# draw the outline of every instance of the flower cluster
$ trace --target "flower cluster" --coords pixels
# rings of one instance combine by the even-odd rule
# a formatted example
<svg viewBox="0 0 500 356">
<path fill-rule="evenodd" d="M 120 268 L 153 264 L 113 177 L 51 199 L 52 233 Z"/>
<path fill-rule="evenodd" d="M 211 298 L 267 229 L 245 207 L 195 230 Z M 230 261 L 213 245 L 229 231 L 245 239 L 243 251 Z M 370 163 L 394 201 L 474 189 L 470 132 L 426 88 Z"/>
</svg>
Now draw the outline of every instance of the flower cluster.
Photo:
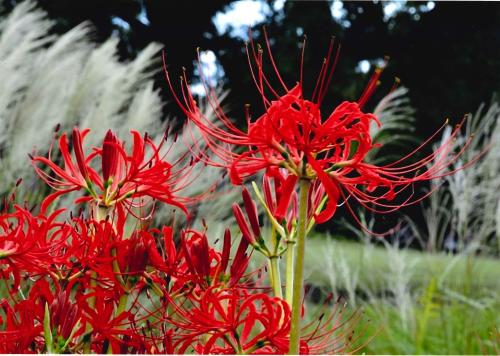
<svg viewBox="0 0 500 356">
<path fill-rule="evenodd" d="M 220 248 L 213 247 L 206 233 L 187 227 L 179 231 L 170 226 L 151 228 L 140 223 L 131 231 L 124 225 L 143 219 L 133 211 L 148 201 L 161 201 L 180 208 L 187 213 L 197 199 L 178 196 L 176 189 L 179 178 L 185 182 L 193 164 L 190 160 L 185 167 L 180 161 L 169 163 L 149 137 L 133 132 L 132 154 L 127 153 L 125 145 L 110 130 L 105 136 L 101 147 L 94 147 L 89 155 L 85 155 L 82 143 L 90 131 L 74 128 L 71 143 L 64 133 L 59 139 L 59 156 L 49 152 L 49 157 L 35 156 L 32 161 L 37 173 L 55 191 L 45 198 L 37 215 L 14 203 L 0 215 L 0 278 L 4 283 L 5 298 L 1 300 L 0 353 L 46 352 L 51 353 L 243 353 L 288 353 L 292 308 L 286 300 L 273 294 L 266 281 L 266 268 L 248 269 L 252 252 L 257 245 L 253 237 L 263 242 L 256 203 L 246 189 L 242 195 L 251 221 L 252 236 L 245 229 L 243 211 L 235 204 L 235 214 L 244 235 L 238 239 L 228 227 L 221 240 Z M 318 319 L 315 327 L 305 326 L 301 343 L 301 353 L 347 350 L 350 344 L 346 336 L 333 343 L 327 340 L 339 330 L 352 330 L 357 323 L 351 322 L 346 326 L 331 321 L 339 314 L 333 309 L 329 320 Z M 271 209 L 283 211 L 280 222 L 290 215 L 286 196 L 293 195 L 286 177 L 277 176 L 273 189 L 269 177 L 264 181 L 265 195 Z M 70 207 L 53 210 L 58 197 L 74 191 L 82 192 L 74 201 L 87 212 L 74 216 Z"/>
<path fill-rule="evenodd" d="M 376 166 L 366 161 L 367 154 L 376 146 L 369 134 L 370 125 L 380 123 L 375 116 L 362 110 L 376 86 L 381 70 L 377 69 L 358 102 L 343 102 L 324 120 L 320 111 L 338 56 L 334 56 L 332 42 L 311 99 L 305 99 L 302 90 L 302 69 L 299 83 L 290 89 L 282 80 L 269 50 L 269 57 L 284 91 L 280 95 L 263 72 L 263 52 L 250 45 L 251 72 L 266 109 L 254 122 L 248 118 L 248 130 L 241 130 L 226 116 L 207 87 L 207 95 L 221 123 L 214 123 L 200 112 L 184 77 L 181 98 L 173 94 L 187 116 L 188 136 L 198 129 L 205 144 L 191 143 L 190 154 L 171 161 L 163 148 L 165 138 L 157 145 L 150 136 L 131 131 L 132 143 L 130 148 L 110 130 L 105 136 L 100 147 L 85 148 L 85 137 L 91 134 L 88 129 L 74 129 L 70 140 L 64 132 L 58 140 L 59 152 L 31 158 L 35 171 L 53 191 L 41 203 L 38 215 L 16 204 L 8 204 L 0 217 L 0 353 L 92 353 L 311 354 L 356 352 L 363 343 L 364 333 L 355 334 L 361 313 L 346 314 L 346 305 L 327 299 L 318 317 L 310 317 L 304 302 L 304 253 L 307 234 L 315 225 L 331 218 L 342 200 L 352 210 L 349 200 L 355 200 L 368 209 L 388 212 L 423 199 L 414 195 L 414 183 L 454 173 L 446 170 L 463 152 L 452 152 L 450 143 L 457 134 L 459 125 L 439 149 L 419 160 L 410 160 L 429 140 L 401 160 L 384 166 Z M 263 171 L 262 183 L 252 182 L 252 190 L 243 187 L 241 202 L 234 202 L 232 209 L 236 224 L 226 228 L 218 243 L 209 238 L 207 230 L 193 229 L 188 218 L 184 226 L 151 226 L 143 223 L 155 210 L 143 216 L 144 207 L 160 202 L 179 208 L 189 217 L 200 199 L 208 197 L 208 193 L 193 197 L 182 196 L 183 189 L 198 178 L 191 173 L 198 162 L 227 169 L 231 182 L 237 186 Z M 55 209 L 58 199 L 67 193 L 79 193 L 73 202 L 82 208 L 76 215 L 72 206 Z M 250 263 L 254 254 L 262 254 L 265 259 L 261 266 Z M 169 86 L 173 86 L 166 71 Z"/>
<path fill-rule="evenodd" d="M 414 197 L 413 183 L 439 178 L 451 174 L 448 167 L 457 161 L 470 142 L 465 144 L 461 152 L 453 152 L 453 141 L 459 133 L 463 123 L 458 124 L 443 144 L 427 156 L 417 158 L 424 147 L 445 128 L 446 124 L 417 148 L 399 160 L 383 166 L 374 165 L 366 160 L 371 150 L 379 146 L 370 135 L 371 124 L 382 125 L 374 114 L 364 112 L 363 107 L 369 99 L 377 86 L 383 67 L 376 69 L 358 101 L 343 101 L 328 115 L 324 116 L 320 108 L 337 62 L 338 54 L 334 56 L 332 42 L 319 74 L 315 88 L 309 100 L 303 94 L 302 74 L 296 86 L 288 87 L 283 81 L 278 71 L 266 37 L 269 58 L 282 88 L 282 94 L 270 85 L 271 80 L 264 74 L 263 49 L 256 50 L 252 42 L 248 51 L 249 62 L 254 61 L 254 68 L 251 72 L 262 99 L 265 110 L 256 120 L 252 121 L 247 111 L 247 131 L 241 130 L 225 115 L 220 104 L 207 87 L 207 96 L 221 124 L 215 124 L 199 110 L 185 78 L 181 81 L 183 97 L 176 96 L 168 71 L 164 73 L 176 100 L 188 118 L 187 127 L 196 126 L 217 159 L 213 159 L 204 152 L 198 150 L 193 153 L 210 164 L 227 168 L 233 184 L 240 185 L 245 178 L 250 178 L 260 171 L 265 171 L 267 175 L 274 176 L 277 168 L 283 168 L 297 181 L 301 179 L 320 182 L 328 196 L 328 201 L 323 211 L 317 213 L 315 217 L 317 223 L 323 223 L 333 216 L 340 201 L 346 201 L 348 208 L 352 211 L 349 200 L 355 200 L 364 207 L 376 212 L 390 212 L 420 201 L 425 197 Z M 395 197 L 405 195 L 403 201 L 395 202 Z"/>
</svg>

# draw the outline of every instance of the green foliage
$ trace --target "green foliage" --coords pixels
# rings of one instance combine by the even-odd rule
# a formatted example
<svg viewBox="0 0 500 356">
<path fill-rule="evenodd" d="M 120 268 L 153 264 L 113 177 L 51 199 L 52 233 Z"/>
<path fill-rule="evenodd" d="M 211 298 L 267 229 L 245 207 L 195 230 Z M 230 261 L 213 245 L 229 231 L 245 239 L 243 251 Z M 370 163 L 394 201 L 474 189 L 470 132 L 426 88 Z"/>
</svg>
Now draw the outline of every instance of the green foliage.
<svg viewBox="0 0 500 356">
<path fill-rule="evenodd" d="M 441 253 L 426 253 L 414 250 L 396 248 L 390 245 L 381 248 L 369 243 L 363 244 L 352 242 L 332 240 L 318 235 L 309 240 L 306 253 L 307 269 L 312 283 L 317 286 L 336 291 L 345 291 L 349 288 L 360 291 L 368 291 L 373 290 L 373 294 L 379 291 L 395 290 L 398 284 L 405 282 L 409 291 L 414 292 L 427 285 L 432 277 L 436 277 L 440 288 L 447 288 L 453 291 L 461 292 L 469 288 L 472 295 L 500 295 L 500 282 L 497 277 L 500 266 L 498 259 L 486 257 L 473 257 L 469 259 L 465 254 L 456 255 Z M 466 283 L 471 283 L 470 287 L 464 288 Z M 464 278 L 472 273 L 472 277 Z M 348 288 L 348 283 L 354 284 Z"/>
<path fill-rule="evenodd" d="M 423 349 L 423 342 L 425 337 L 429 331 L 427 328 L 429 325 L 429 321 L 435 317 L 439 306 L 434 300 L 436 292 L 437 284 L 436 279 L 432 278 L 428 286 L 425 290 L 421 298 L 420 303 L 420 309 L 417 313 L 417 323 L 415 339 L 415 349 L 417 354 L 421 354 Z"/>
<path fill-rule="evenodd" d="M 423 252 L 401 249 L 389 244 L 384 247 L 378 247 L 368 242 L 363 244 L 332 240 L 317 236 L 309 240 L 306 262 L 309 283 L 326 291 L 335 291 L 337 295 L 343 295 L 351 307 L 358 306 L 365 312 L 365 318 L 370 320 L 366 337 L 375 335 L 363 351 L 370 354 L 481 354 L 483 349 L 494 347 L 492 331 L 500 324 L 500 285 L 497 272 L 500 268 L 500 262 L 496 259 L 463 254 L 457 255 Z"/>
<path fill-rule="evenodd" d="M 498 312 L 500 305 L 496 304 L 483 309 L 477 309 L 471 306 L 457 302 L 444 302 L 433 304 L 431 317 L 426 320 L 425 329 L 421 329 L 421 334 L 416 334 L 401 327 L 401 317 L 396 308 L 392 305 L 383 300 L 364 305 L 363 309 L 367 318 L 371 319 L 369 326 L 368 334 L 376 334 L 363 351 L 370 354 L 484 354 L 487 346 L 492 350 L 493 337 L 491 332 L 499 323 Z M 426 306 L 414 305 L 416 316 Z M 418 315 L 414 321 L 421 320 Z"/>
</svg>

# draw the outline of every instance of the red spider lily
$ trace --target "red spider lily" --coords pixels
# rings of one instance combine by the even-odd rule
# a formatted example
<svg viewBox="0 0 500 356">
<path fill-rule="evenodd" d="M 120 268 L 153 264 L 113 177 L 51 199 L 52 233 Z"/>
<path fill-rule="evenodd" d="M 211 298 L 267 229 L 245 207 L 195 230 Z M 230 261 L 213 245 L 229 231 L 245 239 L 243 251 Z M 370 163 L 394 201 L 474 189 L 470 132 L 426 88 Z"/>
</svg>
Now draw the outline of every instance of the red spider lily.
<svg viewBox="0 0 500 356">
<path fill-rule="evenodd" d="M 81 218 L 74 218 L 70 238 L 65 241 L 65 248 L 68 252 L 68 258 L 58 265 L 58 274 L 61 280 L 78 281 L 90 289 L 90 281 L 98 282 L 110 288 L 114 288 L 116 293 L 121 293 L 135 286 L 148 284 L 146 280 L 153 279 L 152 272 L 169 272 L 170 268 L 158 251 L 153 235 L 156 230 L 151 231 L 139 230 L 134 231 L 131 236 L 126 237 L 116 229 L 112 223 L 108 221 L 85 220 Z"/>
<path fill-rule="evenodd" d="M 52 293 L 49 286 L 44 280 L 40 280 L 32 289 L 33 298 L 38 299 L 40 304 L 45 305 L 43 318 L 44 328 L 44 335 L 46 350 L 50 353 L 58 353 L 67 352 L 72 347 L 76 345 L 75 341 L 84 333 L 84 327 L 81 321 L 83 317 L 81 308 L 73 299 L 75 295 L 79 293 L 80 288 L 76 287 L 71 283 L 67 284 L 65 289 L 59 289 L 56 284 L 55 292 Z"/>
<path fill-rule="evenodd" d="M 184 188 L 187 183 L 191 164 L 179 169 L 182 157 L 173 164 L 166 161 L 160 152 L 162 144 L 156 145 L 146 134 L 143 138 L 137 131 L 131 131 L 133 142 L 131 154 L 127 153 L 124 142 L 120 141 L 110 129 L 107 133 L 101 147 L 94 148 L 92 153 L 85 156 L 83 148 L 84 139 L 89 132 L 88 128 L 82 131 L 75 128 L 72 135 L 74 156 L 76 160 L 75 164 L 68 148 L 68 140 L 66 134 L 62 134 L 59 140 L 59 147 L 64 163 L 64 168 L 60 167 L 49 158 L 38 156 L 32 158 L 36 172 L 52 188 L 57 191 L 46 197 L 40 210 L 45 211 L 49 205 L 58 197 L 69 192 L 82 190 L 89 194 L 76 202 L 89 201 L 94 201 L 99 205 L 107 208 L 116 206 L 120 215 L 124 215 L 124 208 L 141 205 L 133 201 L 138 198 L 149 197 L 180 208 L 187 214 L 185 204 L 189 199 L 176 196 L 178 190 Z M 91 165 L 99 156 L 101 161 L 101 176 Z M 50 167 L 52 174 L 45 172 L 37 163 Z M 147 150 L 151 152 L 147 157 Z"/>
<path fill-rule="evenodd" d="M 57 211 L 46 217 L 42 215 L 38 216 L 34 216 L 28 211 L 18 206 L 15 206 L 15 212 L 0 215 L 0 273 L 8 279 L 9 274 L 12 274 L 14 278 L 14 292 L 19 286 L 21 273 L 24 272 L 32 275 L 49 273 L 51 269 L 51 264 L 62 262 L 65 257 L 62 247 L 72 231 L 68 226 L 56 221 L 62 210 Z"/>
<path fill-rule="evenodd" d="M 295 228 L 297 224 L 298 210 L 298 199 L 295 187 L 297 180 L 296 176 L 288 173 L 285 169 L 270 169 L 268 173 L 264 174 L 262 184 L 263 190 L 263 194 L 259 191 L 261 202 L 273 224 L 279 231 L 278 232 L 282 237 L 287 238 L 293 236 Z M 266 255 L 270 254 L 269 249 L 261 235 L 260 226 L 257 207 L 246 188 L 242 188 L 242 194 L 246 215 L 238 204 L 233 203 L 233 213 L 240 230 L 244 239 L 257 250 L 261 251 Z M 308 200 L 308 219 L 312 220 L 317 210 L 321 209 L 324 202 L 324 189 L 320 182 L 314 182 L 310 188 Z"/>
<path fill-rule="evenodd" d="M 452 173 L 447 168 L 459 158 L 468 143 L 457 153 L 452 153 L 453 141 L 461 129 L 462 123 L 458 125 L 448 139 L 433 153 L 413 163 L 408 163 L 439 131 L 402 159 L 384 166 L 377 166 L 364 161 L 368 154 L 376 145 L 370 136 L 369 130 L 372 123 L 381 124 L 373 114 L 363 112 L 362 108 L 376 88 L 382 69 L 377 69 L 357 102 L 343 102 L 334 109 L 332 113 L 323 120 L 320 105 L 326 94 L 338 57 L 338 50 L 334 56 L 332 40 L 310 100 L 305 99 L 302 89 L 302 64 L 299 83 L 290 88 L 283 81 L 277 69 L 265 32 L 269 60 L 281 85 L 283 94 L 279 94 L 270 84 L 270 79 L 263 73 L 263 50 L 255 50 L 253 42 L 247 51 L 252 76 L 263 101 L 265 112 L 253 122 L 247 114 L 248 129 L 244 131 L 236 127 L 224 113 L 211 90 L 206 87 L 206 95 L 222 124 L 213 123 L 199 110 L 184 77 L 182 81 L 182 97 L 176 95 L 167 70 L 165 70 L 168 83 L 175 99 L 188 118 L 188 125 L 193 124 L 199 129 L 203 138 L 218 160 L 213 160 L 201 150 L 195 153 L 208 164 L 228 168 L 233 184 L 241 184 L 244 178 L 250 177 L 264 169 L 268 172 L 276 167 L 287 169 L 291 175 L 290 181 L 301 179 L 319 181 L 329 198 L 324 211 L 314 215 L 316 222 L 321 224 L 333 216 L 340 201 L 352 197 L 366 207 L 375 211 L 388 212 L 419 201 L 424 197 L 414 198 L 412 188 L 414 183 L 441 177 Z M 391 203 L 394 198 L 404 192 L 409 192 L 403 202 Z M 268 99 L 267 91 L 273 97 Z M 246 148 L 242 153 L 240 147 Z"/>
<path fill-rule="evenodd" d="M 170 320 L 179 329 L 175 336 L 175 346 L 178 353 L 193 351 L 200 354 L 284 354 L 288 353 L 291 315 L 289 304 L 281 298 L 271 297 L 264 293 L 250 293 L 247 289 L 233 288 L 221 288 L 211 287 L 203 292 L 200 297 L 192 300 L 194 305 L 189 310 L 181 309 Z M 354 335 L 354 329 L 360 321 L 361 313 L 355 312 L 346 316 L 346 305 L 337 301 L 332 307 L 327 300 L 324 305 L 325 312 L 302 328 L 300 346 L 300 354 L 350 353 L 360 349 L 359 338 L 364 334 Z"/>
<path fill-rule="evenodd" d="M 297 218 L 297 195 L 295 191 L 295 186 L 297 182 L 297 176 L 288 173 L 288 171 L 284 169 L 269 169 L 269 172 L 263 176 L 263 189 L 266 205 L 274 217 L 280 222 L 284 220 L 289 224 Z M 273 181 L 273 185 L 271 185 L 271 180 Z M 288 208 L 292 205 L 292 209 Z"/>
<path fill-rule="evenodd" d="M 166 266 L 158 255 L 158 252 L 152 235 L 146 231 L 140 230 L 134 232 L 130 238 L 121 241 L 121 243 L 116 247 L 118 255 L 117 256 L 117 260 L 121 273 L 127 276 L 142 275 L 146 270 L 148 266 L 154 267 L 156 269 L 161 269 L 166 270 Z"/>
<path fill-rule="evenodd" d="M 82 276 L 85 283 L 90 272 L 96 274 L 94 278 L 103 279 L 115 279 L 116 275 L 113 269 L 113 261 L 117 259 L 112 254 L 113 249 L 122 238 L 111 223 L 107 221 L 86 220 L 76 217 L 73 221 L 73 226 L 71 238 L 67 240 L 66 247 L 69 252 L 69 257 L 64 264 L 65 269 L 64 273 L 65 279 L 74 279 Z"/>
<path fill-rule="evenodd" d="M 56 287 L 54 293 L 46 280 L 40 279 L 33 285 L 27 299 L 17 302 L 12 308 L 5 300 L 3 304 L 6 320 L 0 333 L 0 349 L 3 353 L 12 352 L 22 353 L 35 352 L 64 352 L 74 345 L 73 340 L 78 339 L 83 331 L 80 321 L 82 317 L 80 308 L 71 299 L 73 285 L 68 284 L 64 291 Z"/>
<path fill-rule="evenodd" d="M 133 323 L 134 316 L 131 312 L 126 310 L 115 316 L 115 298 L 99 290 L 94 296 L 95 302 L 91 308 L 85 301 L 81 303 L 82 308 L 85 312 L 86 317 L 83 320 L 92 326 L 92 338 L 91 351 L 102 354 L 107 352 L 120 353 L 126 352 L 127 347 L 135 347 L 139 348 L 143 345 L 142 338 L 130 327 Z"/>
<path fill-rule="evenodd" d="M 283 353 L 287 351 L 280 346 L 288 346 L 278 341 L 287 336 L 289 331 L 290 308 L 286 301 L 260 293 L 250 294 L 247 290 L 236 288 L 221 289 L 211 288 L 206 290 L 196 303 L 191 309 L 180 312 L 172 321 L 180 330 L 177 334 L 178 353 L 183 353 L 191 349 L 201 354 L 215 353 L 219 354 L 254 353 L 258 354 L 267 353 Z"/>
<path fill-rule="evenodd" d="M 34 353 L 43 352 L 44 348 L 44 339 L 42 334 L 43 330 L 43 307 L 34 303 L 31 299 L 18 302 L 13 306 L 10 306 L 6 300 L 2 300 L 0 304 L 3 311 L 6 316 L 4 321 L 0 319 L 2 331 L 0 331 L 0 352 L 3 354 L 9 354 Z"/>
<path fill-rule="evenodd" d="M 82 316 L 81 310 L 78 305 L 72 302 L 69 291 L 60 291 L 54 298 L 48 309 L 50 317 L 51 326 L 50 330 L 53 330 L 54 336 L 57 342 L 65 342 L 71 338 L 76 338 L 81 335 L 83 329 L 80 323 Z"/>
</svg>

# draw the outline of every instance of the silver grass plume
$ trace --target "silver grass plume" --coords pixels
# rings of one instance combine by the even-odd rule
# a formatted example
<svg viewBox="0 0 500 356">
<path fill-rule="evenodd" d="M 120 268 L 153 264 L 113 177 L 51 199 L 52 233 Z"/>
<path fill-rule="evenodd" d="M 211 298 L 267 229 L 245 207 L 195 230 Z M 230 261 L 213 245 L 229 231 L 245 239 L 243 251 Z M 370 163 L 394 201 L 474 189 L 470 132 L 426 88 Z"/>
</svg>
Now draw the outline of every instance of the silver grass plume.
<svg viewBox="0 0 500 356">
<path fill-rule="evenodd" d="M 39 202 L 45 188 L 43 183 L 36 178 L 27 155 L 35 152 L 41 156 L 47 153 L 56 125 L 61 125 L 60 131 L 70 131 L 74 125 L 91 128 L 92 132 L 86 139 L 84 148 L 88 154 L 92 147 L 100 145 L 108 129 L 114 130 L 118 137 L 128 142 L 130 128 L 147 133 L 158 142 L 162 140 L 169 118 L 162 116 L 163 101 L 153 83 L 152 76 L 157 70 L 161 70 L 160 44 L 152 43 L 140 52 L 134 60 L 125 62 L 119 60 L 117 50 L 118 39 L 112 37 L 99 45 L 92 40 L 92 25 L 84 23 L 61 35 L 51 35 L 50 31 L 54 24 L 43 10 L 38 9 L 33 1 L 25 1 L 16 6 L 12 13 L 0 20 L 0 127 L 0 193 L 5 194 L 12 188 L 18 178 L 22 176 L 24 183 L 18 193 L 19 200 L 27 200 L 31 203 Z M 217 227 L 230 213 L 230 204 L 220 202 L 231 198 L 230 194 L 219 194 L 216 198 L 204 200 L 197 208 L 198 216 L 207 215 Z M 197 184 L 189 186 L 179 193 L 183 195 L 196 195 L 216 185 L 222 173 L 218 170 L 197 164 L 193 170 L 193 176 L 198 176 Z M 172 161 L 185 155 L 190 145 L 186 142 L 177 142 L 170 147 L 168 159 Z M 168 208 L 159 204 L 157 220 L 167 223 L 166 218 L 172 214 Z M 214 117 L 209 105 L 200 100 L 201 109 L 207 117 Z M 61 198 L 58 206 L 67 205 L 76 195 Z M 201 225 L 201 220 L 195 219 L 192 223 L 196 226 Z M 219 91 L 220 100 L 224 99 L 225 93 Z M 173 142 L 172 133 L 167 140 Z M 217 204 L 218 208 L 213 210 L 212 204 Z M 195 141 L 200 138 L 193 132 Z"/>
<path fill-rule="evenodd" d="M 494 98 L 489 107 L 481 105 L 473 116 L 468 119 L 464 132 L 457 139 L 455 143 L 456 150 L 460 149 L 471 136 L 473 136 L 470 146 L 465 151 L 463 156 L 450 169 L 457 168 L 481 154 L 486 152 L 482 158 L 466 169 L 459 171 L 455 174 L 447 177 L 448 188 L 452 198 L 452 223 L 456 236 L 458 248 L 462 250 L 471 244 L 479 244 L 486 248 L 486 240 L 493 238 L 495 244 L 488 246 L 500 252 L 500 197 L 498 193 L 500 189 L 500 105 Z"/>
<path fill-rule="evenodd" d="M 87 22 L 77 26 L 63 35 L 50 35 L 49 32 L 53 25 L 44 12 L 36 8 L 34 2 L 26 1 L 16 6 L 12 13 L 0 21 L 0 112 L 0 144 L 1 150 L 0 169 L 2 173 L 0 191 L 5 192 L 18 177 L 28 178 L 32 172 L 27 154 L 35 151 L 41 154 L 49 147 L 54 127 L 60 123 L 62 130 L 69 130 L 75 125 L 92 128 L 93 132 L 87 140 L 91 146 L 101 141 L 108 127 L 114 130 L 122 137 L 128 135 L 128 129 L 162 131 L 160 123 L 162 103 L 157 91 L 153 90 L 153 82 L 149 79 L 154 65 L 159 67 L 158 54 L 160 48 L 159 44 L 150 44 L 133 61 L 126 63 L 117 60 L 117 39 L 110 39 L 99 46 L 91 40 L 92 28 Z"/>
</svg>

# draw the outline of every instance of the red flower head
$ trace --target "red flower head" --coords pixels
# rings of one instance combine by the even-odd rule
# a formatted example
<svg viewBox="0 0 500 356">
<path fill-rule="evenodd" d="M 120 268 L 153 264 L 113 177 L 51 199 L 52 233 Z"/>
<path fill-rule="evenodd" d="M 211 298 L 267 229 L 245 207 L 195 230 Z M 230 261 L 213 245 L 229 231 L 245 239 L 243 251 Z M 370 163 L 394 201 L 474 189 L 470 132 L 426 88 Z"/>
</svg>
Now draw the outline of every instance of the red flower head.
<svg viewBox="0 0 500 356">
<path fill-rule="evenodd" d="M 195 352 L 199 354 L 287 354 L 289 350 L 289 337 L 291 321 L 291 308 L 285 300 L 262 293 L 257 293 L 238 288 L 219 288 L 213 287 L 206 290 L 197 298 L 191 298 L 190 309 L 176 308 L 176 313 L 170 319 L 172 323 L 178 329 L 174 336 L 177 353 Z M 362 314 L 358 311 L 351 313 L 346 312 L 346 304 L 338 301 L 332 305 L 329 299 L 321 309 L 326 311 L 300 329 L 300 354 L 336 354 L 353 353 L 362 348 L 365 334 L 353 331 L 359 326 Z"/>
<path fill-rule="evenodd" d="M 381 124 L 373 114 L 364 112 L 362 108 L 377 86 L 383 68 L 377 68 L 369 81 L 367 86 L 357 102 L 344 101 L 324 118 L 319 106 L 326 94 L 338 57 L 338 50 L 333 56 L 333 41 L 320 71 L 316 86 L 310 99 L 304 98 L 301 66 L 299 83 L 292 87 L 286 85 L 279 73 L 264 30 L 270 63 L 281 86 L 281 93 L 270 85 L 270 81 L 263 71 L 263 50 L 254 48 L 253 42 L 247 50 L 252 78 L 262 98 L 265 109 L 264 113 L 253 122 L 246 113 L 248 127 L 246 131 L 241 130 L 226 116 L 210 90 L 206 88 L 206 95 L 222 124 L 214 123 L 199 110 L 185 79 L 182 80 L 182 98 L 176 95 L 167 71 L 165 70 L 168 83 L 175 98 L 188 118 L 188 125 L 193 124 L 198 128 L 207 145 L 219 160 L 213 160 L 202 151 L 196 153 L 209 164 L 228 168 L 233 184 L 241 184 L 243 179 L 254 175 L 261 170 L 269 171 L 277 167 L 287 169 L 294 178 L 320 182 L 329 198 L 324 210 L 315 216 L 316 222 L 321 223 L 332 217 L 340 201 L 352 197 L 365 206 L 372 204 L 371 210 L 387 212 L 421 200 L 413 198 L 412 187 L 415 182 L 428 180 L 453 173 L 447 170 L 462 152 L 452 153 L 452 143 L 462 124 L 457 126 L 446 142 L 433 153 L 414 163 L 407 163 L 435 134 L 416 149 L 402 159 L 384 166 L 377 166 L 369 163 L 364 159 L 376 145 L 372 140 L 369 130 L 372 123 Z M 395 196 L 405 191 L 409 192 L 403 203 L 391 203 Z"/>
<path fill-rule="evenodd" d="M 49 158 L 38 156 L 32 158 L 36 172 L 52 188 L 56 191 L 45 199 L 42 205 L 42 212 L 58 197 L 72 191 L 84 190 L 88 195 L 77 201 L 94 201 L 99 205 L 107 208 L 117 206 L 123 214 L 123 207 L 142 205 L 136 202 L 136 198 L 149 197 L 178 207 L 188 214 L 185 205 L 190 199 L 176 196 L 179 186 L 186 182 L 192 165 L 188 165 L 179 169 L 181 158 L 173 164 L 166 161 L 160 152 L 162 144 L 156 145 L 146 134 L 143 138 L 137 131 L 131 131 L 133 142 L 131 154 L 126 151 L 124 142 L 120 141 L 110 129 L 106 134 L 102 146 L 94 148 L 92 153 L 85 156 L 82 143 L 89 132 L 88 128 L 82 131 L 75 127 L 72 134 L 73 149 L 76 160 L 75 164 L 68 148 L 68 140 L 65 133 L 59 138 L 59 146 L 64 164 L 63 169 Z M 93 162 L 100 157 L 101 175 L 93 167 Z M 51 170 L 52 174 L 46 172 L 37 163 L 48 166 Z"/>
<path fill-rule="evenodd" d="M 172 323 L 178 328 L 176 345 L 178 353 L 185 353 L 191 351 L 201 354 L 283 354 L 287 352 L 287 338 L 290 326 L 290 308 L 287 302 L 278 298 L 270 297 L 263 293 L 249 293 L 246 289 L 232 288 L 223 289 L 211 288 L 203 292 L 198 300 L 193 300 L 194 305 L 188 310 L 178 310 L 178 314 L 172 319 Z"/>
<path fill-rule="evenodd" d="M 21 273 L 26 273 L 29 275 L 49 273 L 53 264 L 62 262 L 65 255 L 62 250 L 65 242 L 72 230 L 67 226 L 56 221 L 56 218 L 60 215 L 61 210 L 55 212 L 47 217 L 43 216 L 34 216 L 28 211 L 16 205 L 14 213 L 4 214 L 0 214 L 0 278 L 4 278 L 9 279 L 11 274 L 14 279 L 14 286 L 13 291 L 17 291 L 20 281 Z"/>
<path fill-rule="evenodd" d="M 56 286 L 54 292 L 49 283 L 43 279 L 39 279 L 31 286 L 28 297 L 14 303 L 12 308 L 5 299 L 1 304 L 6 317 L 5 322 L 0 321 L 3 325 L 0 334 L 0 353 L 41 353 L 45 352 L 52 353 L 63 353 L 69 351 L 70 347 L 74 346 L 73 342 L 82 334 L 83 328 L 80 322 L 82 315 L 78 305 L 72 301 L 70 295 L 74 285 L 68 284 L 64 290 Z"/>
<path fill-rule="evenodd" d="M 0 353 L 4 354 L 17 353 L 38 353 L 43 352 L 44 346 L 44 340 L 42 335 L 43 327 L 43 310 L 30 299 L 21 301 L 12 306 L 9 305 L 6 299 L 0 301 L 0 305 L 5 315 L 5 320 L 0 320 L 2 327 L 0 334 Z"/>
</svg>

